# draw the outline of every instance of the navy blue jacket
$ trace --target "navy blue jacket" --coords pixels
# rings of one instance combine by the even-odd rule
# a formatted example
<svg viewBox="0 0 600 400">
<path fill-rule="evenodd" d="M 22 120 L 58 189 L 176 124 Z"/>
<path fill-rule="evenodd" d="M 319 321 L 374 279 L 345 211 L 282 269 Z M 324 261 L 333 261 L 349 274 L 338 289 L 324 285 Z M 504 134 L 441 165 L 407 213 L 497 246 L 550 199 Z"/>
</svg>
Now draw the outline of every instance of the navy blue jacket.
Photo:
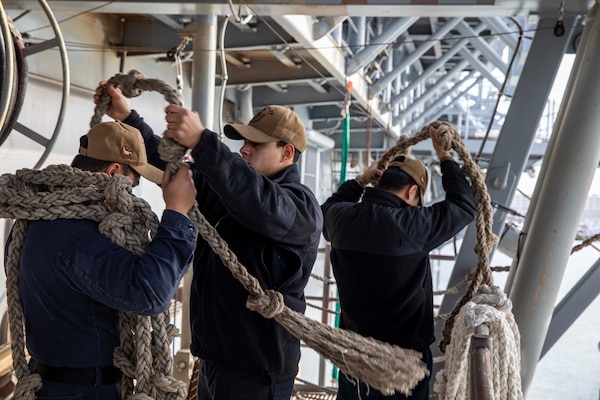
<svg viewBox="0 0 600 400">
<path fill-rule="evenodd" d="M 155 236 L 141 257 L 114 243 L 98 231 L 98 225 L 95 221 L 66 219 L 30 222 L 24 238 L 19 273 L 19 288 L 24 312 L 27 348 L 31 357 L 43 364 L 59 367 L 89 367 L 113 365 L 113 350 L 120 344 L 119 313 L 123 311 L 144 315 L 156 315 L 166 310 L 181 280 L 191 263 L 197 235 L 196 226 L 185 216 L 175 211 L 165 210 Z M 9 236 L 6 249 L 12 240 Z"/>
<path fill-rule="evenodd" d="M 451 160 L 443 160 L 441 164 L 443 186 L 446 192 L 445 200 L 428 207 L 412 207 L 393 193 L 376 188 L 367 188 L 360 203 L 363 187 L 354 180 L 346 182 L 321 206 L 325 217 L 324 237 L 332 242 L 331 263 L 338 287 L 341 306 L 341 327 L 375 339 L 423 352 L 434 340 L 432 283 L 429 259 L 429 252 L 450 239 L 475 218 L 476 210 L 471 188 L 457 164 Z"/>
<path fill-rule="evenodd" d="M 233 153 L 211 130 L 204 130 L 200 142 L 192 151 L 194 176 L 199 209 L 251 275 L 257 278 L 264 290 L 273 289 L 283 293 L 286 306 L 296 311 L 305 312 L 304 290 L 317 254 L 323 220 L 320 207 L 313 193 L 300 182 L 300 174 L 295 164 L 269 178 L 261 175 L 245 162 L 239 153 Z M 263 381 L 267 377 L 274 383 L 287 381 L 296 377 L 300 355 L 300 342 L 276 322 L 246 308 L 248 293 L 203 239 L 199 239 L 194 261 L 194 270 L 190 303 L 192 339 L 191 352 L 201 358 L 231 369 L 248 378 Z M 136 112 L 123 121 L 140 129 L 149 148 L 157 149 L 157 138 Z M 149 158 L 157 166 L 161 165 L 149 149 Z"/>
</svg>

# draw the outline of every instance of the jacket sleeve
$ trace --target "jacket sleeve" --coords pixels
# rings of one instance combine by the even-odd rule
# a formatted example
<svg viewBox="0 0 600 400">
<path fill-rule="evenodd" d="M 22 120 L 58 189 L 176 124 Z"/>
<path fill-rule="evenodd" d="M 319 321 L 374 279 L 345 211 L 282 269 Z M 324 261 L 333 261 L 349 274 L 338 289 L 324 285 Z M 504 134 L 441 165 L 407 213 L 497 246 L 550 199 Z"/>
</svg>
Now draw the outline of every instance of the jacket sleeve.
<svg viewBox="0 0 600 400">
<path fill-rule="evenodd" d="M 429 251 L 437 247 L 450 238 L 457 234 L 465 227 L 472 222 L 477 214 L 476 206 L 471 186 L 462 172 L 460 167 L 454 160 L 444 160 L 441 162 L 442 184 L 446 193 L 445 200 L 434 204 L 427 208 L 425 215 L 426 220 L 418 222 L 424 227 L 428 227 L 428 234 L 421 236 L 417 235 L 413 235 L 413 240 L 421 241 L 426 240 L 422 244 L 425 250 Z"/>
<path fill-rule="evenodd" d="M 326 240 L 330 240 L 330 236 L 335 226 L 334 222 L 337 214 L 336 209 L 340 209 L 339 204 L 356 204 L 360 199 L 364 190 L 361 184 L 360 185 L 355 179 L 344 182 L 339 188 L 337 192 L 333 193 L 321 206 L 321 208 L 324 218 L 323 234 Z"/>
<path fill-rule="evenodd" d="M 73 286 L 98 301 L 120 311 L 132 312 L 143 315 L 155 315 L 167 309 L 181 279 L 191 264 L 197 236 L 196 226 L 186 217 L 172 210 L 165 210 L 156 234 L 143 255 L 139 256 L 112 242 L 96 230 L 86 230 L 75 233 L 70 243 L 59 253 L 57 263 L 59 269 Z"/>
<path fill-rule="evenodd" d="M 294 245 L 302 245 L 317 227 L 321 229 L 322 218 L 318 203 L 310 190 L 297 182 L 279 182 L 275 179 L 268 178 L 259 173 L 244 160 L 239 153 L 234 153 L 218 137 L 216 133 L 205 129 L 198 144 L 192 151 L 196 172 L 197 188 L 202 187 L 201 183 L 208 185 L 218 198 L 218 203 L 222 205 L 233 218 L 247 228 L 273 240 Z M 198 199 L 204 196 L 199 194 Z"/>
<path fill-rule="evenodd" d="M 142 135 L 145 143 L 148 162 L 158 168 L 164 170 L 167 163 L 161 159 L 158 152 L 158 148 L 162 137 L 155 135 L 152 129 L 135 110 L 132 110 L 129 116 L 122 122 L 138 129 Z"/>
</svg>

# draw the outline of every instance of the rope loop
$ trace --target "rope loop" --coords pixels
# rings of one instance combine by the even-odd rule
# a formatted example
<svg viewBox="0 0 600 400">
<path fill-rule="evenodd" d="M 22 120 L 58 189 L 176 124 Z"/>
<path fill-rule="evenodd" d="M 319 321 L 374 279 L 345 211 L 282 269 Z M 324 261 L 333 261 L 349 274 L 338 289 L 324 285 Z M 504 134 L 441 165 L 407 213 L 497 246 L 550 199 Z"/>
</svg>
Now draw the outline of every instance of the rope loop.
<svg viewBox="0 0 600 400">
<path fill-rule="evenodd" d="M 253 295 L 248 296 L 246 307 L 261 314 L 266 318 L 270 319 L 282 313 L 285 306 L 283 295 L 279 292 L 272 290 L 267 290 L 264 295 L 259 296 Z"/>
<path fill-rule="evenodd" d="M 176 379 L 171 376 L 167 376 L 160 373 L 156 373 L 152 378 L 152 383 L 154 387 L 160 388 L 162 392 L 167 393 L 174 393 L 178 394 L 178 398 L 185 398 L 187 391 L 187 383 Z"/>
<path fill-rule="evenodd" d="M 142 91 L 156 91 L 162 94 L 167 102 L 170 104 L 182 105 L 181 97 L 178 92 L 163 81 L 158 79 L 151 79 L 147 78 L 139 71 L 133 69 L 127 74 L 120 73 L 115 75 L 108 80 L 107 84 L 113 85 L 121 89 L 122 93 L 127 97 L 135 97 L 140 95 Z M 93 127 L 99 123 L 106 112 L 111 99 L 110 95 L 104 90 L 100 96 L 96 105 L 93 116 L 90 122 L 90 127 Z"/>
<path fill-rule="evenodd" d="M 122 346 L 117 346 L 113 351 L 113 364 L 119 366 L 119 368 L 125 377 L 132 379 L 136 378 L 136 374 L 135 370 L 136 366 L 131 362 L 130 357 L 127 353 L 129 353 L 128 349 L 126 349 Z"/>
<path fill-rule="evenodd" d="M 17 383 L 15 388 L 13 397 L 14 399 L 29 400 L 36 400 L 35 392 L 39 391 L 42 387 L 42 379 L 39 374 L 35 373 L 35 374 L 26 375 L 19 379 Z"/>
<path fill-rule="evenodd" d="M 491 343 L 490 356 L 492 361 L 489 372 L 493 377 L 492 384 L 493 398 L 501 399 L 522 400 L 523 394 L 521 388 L 520 369 L 520 337 L 518 328 L 511 312 L 512 304 L 504 292 L 497 286 L 481 285 L 478 293 L 461 307 L 456 317 L 456 322 L 446 352 L 445 367 L 436 374 L 433 388 L 438 398 L 464 400 L 471 398 L 471 388 L 474 383 L 469 376 L 470 354 L 473 348 L 471 340 L 475 334 L 477 328 L 483 325 L 488 326 Z"/>
</svg>

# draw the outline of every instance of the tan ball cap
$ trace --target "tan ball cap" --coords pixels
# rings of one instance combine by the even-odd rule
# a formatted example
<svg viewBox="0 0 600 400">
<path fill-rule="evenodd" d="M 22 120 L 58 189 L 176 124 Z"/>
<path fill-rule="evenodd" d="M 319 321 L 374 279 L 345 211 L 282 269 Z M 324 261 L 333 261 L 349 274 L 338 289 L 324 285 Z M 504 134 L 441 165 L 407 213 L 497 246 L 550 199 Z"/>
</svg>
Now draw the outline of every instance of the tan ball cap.
<svg viewBox="0 0 600 400">
<path fill-rule="evenodd" d="M 410 176 L 416 183 L 420 190 L 420 198 L 421 206 L 425 208 L 425 194 L 428 184 L 428 174 L 425 165 L 419 160 L 402 155 L 395 158 L 388 166 L 388 168 L 393 167 L 399 168 Z"/>
<path fill-rule="evenodd" d="M 293 111 L 286 107 L 275 105 L 269 105 L 258 111 L 247 125 L 239 124 L 227 124 L 224 128 L 224 133 L 228 138 L 236 140 L 246 139 L 252 142 L 259 143 L 264 143 L 282 141 L 293 145 L 299 152 L 303 152 L 307 145 L 306 133 L 304 125 L 298 115 Z"/>
<path fill-rule="evenodd" d="M 159 185 L 162 181 L 163 172 L 159 169 L 149 164 L 147 158 L 143 137 L 138 129 L 118 121 L 103 122 L 96 125 L 86 134 L 88 144 L 86 148 L 80 146 L 78 154 L 99 160 L 111 162 L 115 162 L 128 165 L 143 177 Z"/>
</svg>

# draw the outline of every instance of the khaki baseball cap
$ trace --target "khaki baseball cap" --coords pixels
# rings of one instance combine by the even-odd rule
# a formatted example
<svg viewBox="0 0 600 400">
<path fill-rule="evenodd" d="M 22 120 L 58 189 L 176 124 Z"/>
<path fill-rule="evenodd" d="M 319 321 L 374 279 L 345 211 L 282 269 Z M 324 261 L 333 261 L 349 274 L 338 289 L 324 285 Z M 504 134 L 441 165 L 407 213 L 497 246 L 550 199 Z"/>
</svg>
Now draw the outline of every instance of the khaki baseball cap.
<svg viewBox="0 0 600 400">
<path fill-rule="evenodd" d="M 388 168 L 393 167 L 399 168 L 410 176 L 416 183 L 420 190 L 420 198 L 421 206 L 425 207 L 425 194 L 428 184 L 428 174 L 425 165 L 419 160 L 407 157 L 407 156 L 402 155 L 395 158 L 388 166 Z"/>
<path fill-rule="evenodd" d="M 78 154 L 103 161 L 114 162 L 128 165 L 143 177 L 159 185 L 162 181 L 163 172 L 159 169 L 149 164 L 147 158 L 143 137 L 138 129 L 118 121 L 99 123 L 89 130 L 87 134 L 87 148 L 80 146 Z"/>
<path fill-rule="evenodd" d="M 252 142 L 259 143 L 264 143 L 282 141 L 293 145 L 299 152 L 303 152 L 307 145 L 306 133 L 304 125 L 298 115 L 293 111 L 286 107 L 275 105 L 269 105 L 258 111 L 247 125 L 239 124 L 228 124 L 224 126 L 224 132 L 227 137 L 235 140 L 246 139 Z"/>
</svg>

